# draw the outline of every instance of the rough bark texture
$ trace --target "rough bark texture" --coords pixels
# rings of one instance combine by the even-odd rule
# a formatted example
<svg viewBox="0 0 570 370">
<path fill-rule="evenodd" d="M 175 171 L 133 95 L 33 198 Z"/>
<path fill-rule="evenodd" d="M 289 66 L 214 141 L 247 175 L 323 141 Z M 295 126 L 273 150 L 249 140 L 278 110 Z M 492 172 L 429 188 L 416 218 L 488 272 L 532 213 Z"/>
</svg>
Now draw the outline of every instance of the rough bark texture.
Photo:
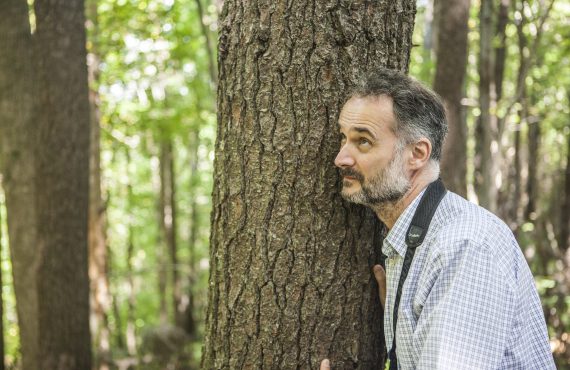
<svg viewBox="0 0 570 370">
<path fill-rule="evenodd" d="M 375 369 L 383 365 L 382 319 L 377 290 L 371 269 L 378 257 L 381 226 L 370 211 L 343 202 L 339 195 L 340 182 L 333 161 L 339 147 L 337 119 L 350 87 L 368 70 L 378 65 L 407 70 L 415 10 L 415 1 L 358 1 L 331 3 L 322 1 L 283 2 L 227 0 L 222 10 L 219 51 L 218 126 L 213 199 L 209 304 L 207 315 L 205 348 L 202 365 L 203 369 L 316 369 L 320 360 L 328 356 L 336 368 Z"/>
<path fill-rule="evenodd" d="M 89 142 L 90 129 L 85 41 L 85 21 L 83 1 L 36 0 L 34 4 L 36 17 L 36 57 L 39 63 L 38 87 L 39 97 L 37 126 L 38 141 L 36 146 L 35 183 L 38 194 L 36 201 L 38 228 L 37 252 L 40 257 L 38 265 L 39 353 L 40 357 L 38 369 L 91 369 L 91 345 L 89 327 L 89 282 L 87 264 L 88 248 Z"/>
<path fill-rule="evenodd" d="M 34 145 L 36 125 L 35 112 L 36 100 L 35 93 L 37 88 L 34 83 L 34 74 L 36 70 L 33 54 L 33 45 L 28 15 L 28 6 L 26 0 L 6 0 L 0 2 L 0 163 L 6 197 L 7 220 L 12 267 L 19 325 L 22 360 L 22 370 L 38 370 L 39 333 L 38 320 L 38 304 L 36 272 L 35 267 L 40 256 L 37 254 L 34 170 Z"/>
<path fill-rule="evenodd" d="M 467 157 L 466 148 L 467 144 L 466 139 L 467 128 L 461 103 L 463 95 L 466 70 L 468 42 L 467 38 L 470 0 L 439 0 L 441 4 L 439 18 L 438 46 L 436 60 L 437 65 L 434 83 L 434 90 L 441 95 L 445 103 L 449 127 L 448 136 L 444 144 L 441 166 L 442 178 L 449 189 L 463 196 L 467 195 L 466 173 Z"/>
</svg>

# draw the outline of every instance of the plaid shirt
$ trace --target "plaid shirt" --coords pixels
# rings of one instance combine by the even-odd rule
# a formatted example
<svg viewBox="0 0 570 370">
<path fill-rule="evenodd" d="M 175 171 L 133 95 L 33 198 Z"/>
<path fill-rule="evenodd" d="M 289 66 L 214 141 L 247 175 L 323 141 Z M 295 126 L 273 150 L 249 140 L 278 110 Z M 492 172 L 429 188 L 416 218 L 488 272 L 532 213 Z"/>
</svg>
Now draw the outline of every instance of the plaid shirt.
<svg viewBox="0 0 570 370">
<path fill-rule="evenodd" d="M 435 370 L 440 369 L 525 369 L 534 370 L 555 369 L 549 344 L 544 316 L 531 272 L 521 251 L 509 228 L 493 214 L 449 191 L 442 200 L 433 218 L 423 244 L 417 249 L 402 292 L 397 323 L 397 357 L 400 370 L 413 369 Z M 404 211 L 386 237 L 382 249 L 386 257 L 387 291 L 384 326 L 387 349 L 391 348 L 393 336 L 393 307 L 401 270 L 406 251 L 405 234 L 421 198 L 421 193 Z"/>
</svg>

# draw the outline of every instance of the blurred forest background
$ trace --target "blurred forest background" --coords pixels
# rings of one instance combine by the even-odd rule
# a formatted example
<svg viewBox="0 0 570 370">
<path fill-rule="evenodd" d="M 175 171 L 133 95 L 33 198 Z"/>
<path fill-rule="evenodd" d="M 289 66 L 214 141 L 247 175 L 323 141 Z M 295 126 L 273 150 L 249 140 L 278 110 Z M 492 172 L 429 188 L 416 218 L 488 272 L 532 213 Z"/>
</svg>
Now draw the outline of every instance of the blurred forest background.
<svg viewBox="0 0 570 370">
<path fill-rule="evenodd" d="M 208 286 L 208 250 L 214 146 L 216 131 L 217 18 L 223 4 L 206 0 L 86 0 L 87 56 L 92 124 L 91 133 L 89 219 L 90 327 L 95 369 L 198 369 L 200 364 Z M 410 74 L 434 88 L 446 99 L 454 121 L 462 128 L 451 132 L 451 148 L 443 165 L 451 188 L 499 214 L 512 228 L 531 267 L 542 301 L 554 355 L 560 369 L 570 368 L 570 261 L 569 238 L 570 186 L 570 0 L 418 0 Z M 13 261 L 8 235 L 6 197 L 0 190 L 0 229 L 4 364 L 9 369 L 21 369 L 21 337 L 17 317 L 13 267 L 22 262 Z M 35 14 L 30 3 L 29 17 L 32 34 L 35 26 Z M 4 20 L 0 4 L 0 24 Z"/>
</svg>

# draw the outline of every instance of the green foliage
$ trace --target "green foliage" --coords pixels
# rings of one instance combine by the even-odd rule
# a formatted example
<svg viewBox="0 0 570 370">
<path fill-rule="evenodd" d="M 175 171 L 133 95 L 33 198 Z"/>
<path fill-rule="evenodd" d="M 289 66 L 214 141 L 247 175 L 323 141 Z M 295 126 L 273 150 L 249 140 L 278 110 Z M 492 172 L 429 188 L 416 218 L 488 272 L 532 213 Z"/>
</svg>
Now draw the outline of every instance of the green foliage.
<svg viewBox="0 0 570 370">
<path fill-rule="evenodd" d="M 179 265 L 175 267 L 184 280 L 192 279 L 191 290 L 194 296 L 195 316 L 199 324 L 197 343 L 201 343 L 203 315 L 207 295 L 209 218 L 212 181 L 213 145 L 215 137 L 215 96 L 209 72 L 209 60 L 195 0 L 157 1 L 102 0 L 97 3 L 97 19 L 89 34 L 91 50 L 101 61 L 97 87 L 101 100 L 102 154 L 102 182 L 107 196 L 108 242 L 111 253 L 110 284 L 120 317 L 110 317 L 114 341 L 110 348 L 118 348 L 118 338 L 125 335 L 130 286 L 128 262 L 132 265 L 135 294 L 135 311 L 137 344 L 140 349 L 142 334 L 160 325 L 158 273 L 163 252 L 158 212 L 159 179 L 158 175 L 160 143 L 165 140 L 173 141 L 176 179 L 176 198 L 178 218 L 178 251 Z M 216 24 L 216 8 L 203 3 L 206 13 L 203 18 L 210 30 L 212 39 Z M 192 207 L 196 207 L 196 245 L 190 245 Z M 201 345 L 192 345 L 194 358 L 199 360 Z M 129 239 L 134 244 L 133 258 L 128 261 Z M 173 288 L 167 287 L 168 303 Z M 197 170 L 192 172 L 192 162 L 197 162 Z"/>
</svg>

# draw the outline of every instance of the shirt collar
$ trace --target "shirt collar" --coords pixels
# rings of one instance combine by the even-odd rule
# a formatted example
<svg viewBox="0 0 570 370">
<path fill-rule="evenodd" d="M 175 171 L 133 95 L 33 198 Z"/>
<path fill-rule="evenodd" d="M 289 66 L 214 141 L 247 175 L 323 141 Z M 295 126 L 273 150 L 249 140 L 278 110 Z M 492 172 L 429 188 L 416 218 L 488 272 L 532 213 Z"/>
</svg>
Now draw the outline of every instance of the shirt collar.
<svg viewBox="0 0 570 370">
<path fill-rule="evenodd" d="M 397 253 L 404 258 L 407 248 L 405 241 L 406 233 L 421 199 L 426 189 L 423 189 L 416 197 L 406 208 L 402 214 L 398 218 L 392 229 L 388 233 L 383 242 L 382 253 L 388 257 L 392 257 L 396 253 Z"/>
</svg>

